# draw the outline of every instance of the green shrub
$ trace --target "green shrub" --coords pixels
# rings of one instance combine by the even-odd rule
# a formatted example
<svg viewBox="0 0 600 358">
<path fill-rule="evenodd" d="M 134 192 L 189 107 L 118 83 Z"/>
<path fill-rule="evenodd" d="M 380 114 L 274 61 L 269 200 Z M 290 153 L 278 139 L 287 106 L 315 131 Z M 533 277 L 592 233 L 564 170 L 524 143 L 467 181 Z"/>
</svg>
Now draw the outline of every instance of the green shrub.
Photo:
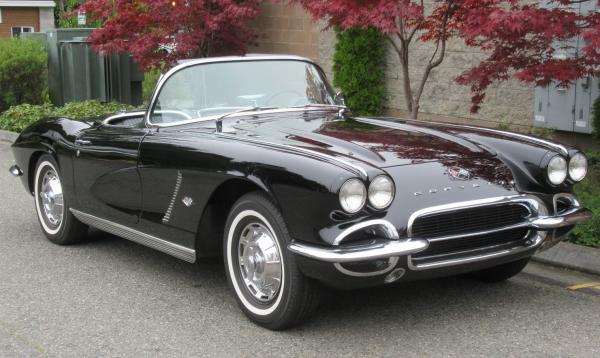
<svg viewBox="0 0 600 358">
<path fill-rule="evenodd" d="M 51 116 L 52 112 L 52 105 L 48 103 L 40 105 L 36 105 L 24 104 L 10 107 L 8 110 L 0 114 L 0 129 L 17 132 L 21 131 L 33 123 L 45 117 Z"/>
<path fill-rule="evenodd" d="M 385 48 L 383 35 L 377 30 L 373 28 L 357 29 L 337 31 L 337 41 L 335 49 L 333 70 L 334 74 L 334 85 L 340 88 L 345 95 L 346 103 L 353 113 L 359 115 L 381 115 L 383 111 L 385 89 L 384 84 Z"/>
<path fill-rule="evenodd" d="M 600 248 L 600 152 L 592 152 L 587 153 L 590 167 L 590 171 L 587 178 L 581 183 L 575 186 L 575 192 L 583 206 L 591 210 L 594 215 L 592 220 L 579 224 L 575 228 L 571 233 L 572 240 L 578 244 Z"/>
<path fill-rule="evenodd" d="M 37 40 L 31 39 L 0 40 L 0 113 L 12 106 L 24 103 L 35 104 L 42 104 L 47 90 L 47 54 L 42 43 Z"/>
<path fill-rule="evenodd" d="M 52 114 L 54 116 L 67 117 L 76 119 L 89 118 L 126 110 L 134 109 L 134 107 L 116 102 L 111 102 L 104 104 L 96 100 L 87 100 L 89 101 L 73 102 L 67 103 L 65 106 L 55 109 Z"/>
<path fill-rule="evenodd" d="M 114 113 L 119 111 L 135 109 L 135 107 L 115 102 L 103 104 L 98 101 L 93 100 L 89 101 L 77 102 L 72 102 L 62 107 L 54 108 L 48 103 L 40 105 L 36 105 L 24 104 L 11 107 L 0 115 L 0 129 L 17 132 L 20 132 L 31 124 L 45 117 L 65 117 L 78 119 L 94 117 Z"/>
<path fill-rule="evenodd" d="M 599 97 L 595 99 L 592 110 L 592 123 L 593 131 L 594 135 L 598 138 L 600 138 L 600 97 Z M 600 82 L 599 84 L 599 90 L 600 88 Z"/>
<path fill-rule="evenodd" d="M 163 70 L 159 68 L 155 68 L 150 70 L 144 74 L 143 89 L 143 100 L 145 103 L 149 103 L 153 94 L 158 81 L 160 77 L 163 72 Z"/>
</svg>

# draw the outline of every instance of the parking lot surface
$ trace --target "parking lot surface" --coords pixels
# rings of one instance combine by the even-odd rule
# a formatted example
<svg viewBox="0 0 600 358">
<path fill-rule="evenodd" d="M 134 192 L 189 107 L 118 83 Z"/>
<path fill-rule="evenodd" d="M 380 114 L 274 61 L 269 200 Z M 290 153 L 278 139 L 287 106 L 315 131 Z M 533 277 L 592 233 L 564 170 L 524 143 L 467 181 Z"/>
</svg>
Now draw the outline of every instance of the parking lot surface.
<svg viewBox="0 0 600 358">
<path fill-rule="evenodd" d="M 600 290 L 584 283 L 600 282 L 600 278 L 534 264 L 530 264 L 524 273 L 504 283 L 490 285 L 459 277 L 411 283 L 355 292 L 334 292 L 312 320 L 301 327 L 283 332 L 271 332 L 249 322 L 238 308 L 227 286 L 222 262 L 217 259 L 203 260 L 196 264 L 189 264 L 131 242 L 94 230 L 85 243 L 68 247 L 56 246 L 47 241 L 38 226 L 34 211 L 33 199 L 7 170 L 13 161 L 8 142 L 0 143 L 0 357 L 45 356 L 53 357 L 238 356 L 300 356 L 304 357 L 369 356 L 409 357 L 438 356 L 483 356 L 487 357 L 536 356 L 600 357 Z"/>
</svg>

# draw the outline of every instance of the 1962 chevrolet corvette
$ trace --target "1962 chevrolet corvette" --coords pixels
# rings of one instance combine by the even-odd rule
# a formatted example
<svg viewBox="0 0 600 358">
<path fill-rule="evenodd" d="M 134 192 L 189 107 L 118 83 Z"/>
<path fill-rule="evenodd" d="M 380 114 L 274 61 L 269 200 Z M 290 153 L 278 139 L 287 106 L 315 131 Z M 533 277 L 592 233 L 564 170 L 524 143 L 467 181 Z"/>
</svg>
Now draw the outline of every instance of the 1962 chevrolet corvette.
<svg viewBox="0 0 600 358">
<path fill-rule="evenodd" d="M 322 285 L 348 289 L 466 273 L 485 281 L 504 281 L 520 272 L 534 253 L 559 241 L 576 223 L 591 216 L 572 193 L 572 186 L 586 177 L 587 158 L 577 149 L 521 134 L 467 126 L 385 118 L 354 118 L 327 82 L 322 70 L 310 60 L 289 56 L 252 56 L 202 59 L 182 62 L 160 79 L 148 110 L 87 119 L 47 118 L 23 131 L 13 146 L 16 164 L 10 169 L 33 195 L 40 226 L 50 241 L 62 245 L 81 241 L 89 225 L 191 262 L 205 256 L 223 253 L 228 281 L 241 308 L 252 321 L 272 329 L 282 329 L 297 324 L 310 315 L 317 304 Z"/>
</svg>

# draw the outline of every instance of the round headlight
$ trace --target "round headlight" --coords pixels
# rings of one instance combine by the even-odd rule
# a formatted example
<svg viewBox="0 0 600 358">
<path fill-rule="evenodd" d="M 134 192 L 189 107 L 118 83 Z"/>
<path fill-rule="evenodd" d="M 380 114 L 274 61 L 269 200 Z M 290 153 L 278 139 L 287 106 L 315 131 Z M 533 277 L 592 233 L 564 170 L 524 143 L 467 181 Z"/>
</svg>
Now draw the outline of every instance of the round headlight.
<svg viewBox="0 0 600 358">
<path fill-rule="evenodd" d="M 547 169 L 548 179 L 552 185 L 558 185 L 562 184 L 565 180 L 567 176 L 567 161 L 561 156 L 557 155 L 552 158 L 549 163 Z"/>
<path fill-rule="evenodd" d="M 394 198 L 395 189 L 394 184 L 391 178 L 385 175 L 382 175 L 375 178 L 371 183 L 369 187 L 368 193 L 369 199 L 370 204 L 377 209 L 383 209 L 389 206 Z"/>
<path fill-rule="evenodd" d="M 367 193 L 365 186 L 361 180 L 357 179 L 350 179 L 343 184 L 340 190 L 339 195 L 340 203 L 342 207 L 346 212 L 351 213 L 356 213 L 362 209 L 366 201 Z"/>
<path fill-rule="evenodd" d="M 569 163 L 569 167 L 568 169 L 570 178 L 575 182 L 579 182 L 583 180 L 587 174 L 588 166 L 587 158 L 581 153 L 576 153 L 571 159 Z"/>
</svg>

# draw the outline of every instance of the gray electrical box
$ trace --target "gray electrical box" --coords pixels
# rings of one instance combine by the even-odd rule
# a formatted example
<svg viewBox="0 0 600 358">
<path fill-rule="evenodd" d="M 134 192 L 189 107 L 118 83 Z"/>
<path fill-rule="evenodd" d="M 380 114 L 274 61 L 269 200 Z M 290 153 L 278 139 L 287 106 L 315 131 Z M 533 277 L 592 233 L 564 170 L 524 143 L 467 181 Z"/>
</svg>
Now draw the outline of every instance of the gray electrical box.
<svg viewBox="0 0 600 358">
<path fill-rule="evenodd" d="M 534 126 L 549 128 L 565 131 L 584 133 L 592 133 L 591 114 L 593 104 L 598 95 L 599 80 L 595 77 L 588 77 L 577 81 L 570 88 L 561 88 L 553 84 L 547 87 L 536 87 L 535 94 Z M 578 38 L 564 43 L 556 43 L 555 47 L 556 51 L 555 56 L 559 58 L 577 57 L 579 52 L 584 45 L 584 39 Z M 598 10 L 597 2 L 591 1 L 573 4 L 573 11 L 583 14 Z M 541 6 L 545 8 L 557 7 L 556 1 L 541 1 Z"/>
</svg>

